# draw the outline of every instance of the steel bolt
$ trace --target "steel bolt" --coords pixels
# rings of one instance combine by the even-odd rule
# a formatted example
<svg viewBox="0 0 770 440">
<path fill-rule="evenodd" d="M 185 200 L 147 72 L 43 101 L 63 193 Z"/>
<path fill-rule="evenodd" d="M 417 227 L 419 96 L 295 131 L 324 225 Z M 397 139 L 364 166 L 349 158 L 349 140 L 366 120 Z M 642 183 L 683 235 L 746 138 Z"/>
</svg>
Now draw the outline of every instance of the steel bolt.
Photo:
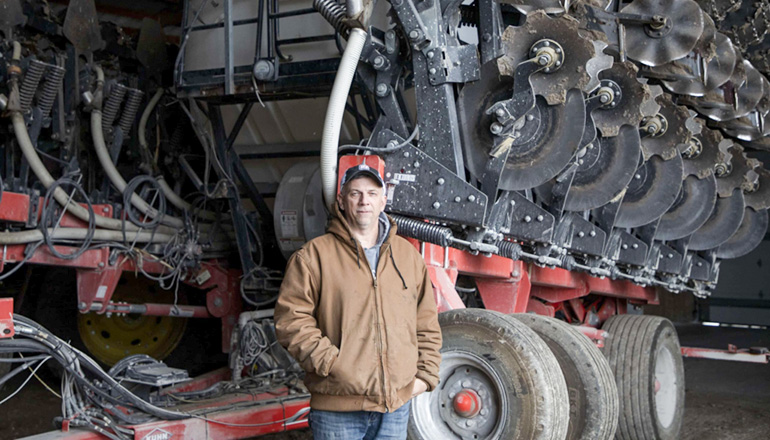
<svg viewBox="0 0 770 440">
<path fill-rule="evenodd" d="M 436 74 L 437 70 L 434 68 L 430 68 L 429 71 L 430 74 L 432 75 Z"/>
<path fill-rule="evenodd" d="M 383 97 L 387 96 L 389 92 L 389 88 L 387 84 L 383 83 L 379 83 L 376 87 L 376 93 L 378 97 Z"/>
<path fill-rule="evenodd" d="M 632 246 L 633 249 L 637 249 L 639 247 L 637 243 L 634 243 Z"/>
<path fill-rule="evenodd" d="M 434 202 L 432 206 L 433 206 L 434 209 L 436 209 L 440 208 L 441 204 L 438 202 Z"/>
<path fill-rule="evenodd" d="M 596 236 L 596 232 L 593 230 L 592 229 L 589 233 L 590 236 L 592 237 Z"/>
<path fill-rule="evenodd" d="M 634 178 L 638 180 L 641 179 L 641 175 L 639 174 L 635 174 Z"/>
<path fill-rule="evenodd" d="M 487 33 L 484 33 L 482 37 L 482 40 L 485 42 L 490 42 L 492 38 L 491 34 Z"/>
<path fill-rule="evenodd" d="M 419 168 L 420 167 L 420 163 L 419 161 L 415 161 L 413 164 L 413 165 L 415 168 Z"/>
<path fill-rule="evenodd" d="M 461 202 L 462 198 L 461 200 L 461 197 L 457 196 L 454 199 L 454 201 L 458 203 Z"/>
<path fill-rule="evenodd" d="M 488 413 L 488 409 L 484 408 L 482 408 L 480 412 L 481 417 L 482 416 L 486 416 Z"/>
<path fill-rule="evenodd" d="M 503 117 L 505 115 L 505 111 L 501 108 L 500 108 L 495 111 L 496 116 L 501 117 Z"/>
<path fill-rule="evenodd" d="M 703 263 L 701 262 L 697 262 L 697 266 L 700 267 L 704 266 L 703 265 Z"/>
<path fill-rule="evenodd" d="M 394 148 L 398 146 L 398 145 L 397 141 L 393 140 L 392 140 L 388 142 L 386 146 L 388 148 Z M 405 153 L 405 157 L 408 157 L 408 153 Z"/>
<path fill-rule="evenodd" d="M 445 183 L 445 179 L 443 178 L 439 178 L 437 181 L 438 185 L 443 185 Z"/>
<path fill-rule="evenodd" d="M 527 121 L 533 121 L 534 119 L 534 115 L 530 114 L 526 116 Z"/>
<path fill-rule="evenodd" d="M 527 223 L 531 222 L 532 219 L 531 216 L 527 215 L 524 217 L 524 221 Z"/>
<path fill-rule="evenodd" d="M 222 305 L 222 299 L 220 297 L 216 297 L 213 302 L 214 306 L 219 307 L 223 306 Z"/>
<path fill-rule="evenodd" d="M 504 127 L 500 124 L 496 122 L 493 122 L 490 127 L 490 132 L 496 135 L 500 134 L 502 132 L 503 128 Z"/>
<path fill-rule="evenodd" d="M 404 153 L 404 157 L 406 158 L 410 157 L 410 153 L 408 151 Z"/>
<path fill-rule="evenodd" d="M 550 57 L 549 57 L 546 55 L 542 55 L 538 57 L 538 64 L 542 66 L 546 66 L 550 61 Z"/>
<path fill-rule="evenodd" d="M 468 201 L 473 202 L 477 199 L 476 198 L 475 196 L 471 194 L 471 195 L 468 196 Z"/>
<path fill-rule="evenodd" d="M 409 38 L 412 40 L 416 40 L 421 37 L 420 36 L 421 32 L 419 30 L 415 29 L 409 32 Z"/>
<path fill-rule="evenodd" d="M 432 50 L 428 52 L 427 55 L 428 58 L 433 58 L 435 54 L 434 55 L 434 50 L 433 52 Z"/>
<path fill-rule="evenodd" d="M 103 262 L 99 262 L 98 265 L 99 268 L 103 268 L 105 265 L 105 263 Z"/>
<path fill-rule="evenodd" d="M 673 258 L 674 255 L 671 253 L 670 253 L 666 256 L 669 258 Z"/>
<path fill-rule="evenodd" d="M 538 215 L 536 218 L 538 222 L 542 222 L 544 220 L 544 216 L 542 215 Z"/>
<path fill-rule="evenodd" d="M 623 245 L 622 243 L 622 249 L 628 249 L 628 245 L 624 243 Z"/>
<path fill-rule="evenodd" d="M 86 310 L 87 308 L 87 303 L 82 301 L 78 303 L 78 309 L 81 310 Z"/>
<path fill-rule="evenodd" d="M 374 68 L 375 67 L 381 67 L 385 64 L 385 60 L 384 57 L 380 56 L 377 56 L 373 61 Z"/>
<path fill-rule="evenodd" d="M 577 235 L 577 236 L 581 238 L 585 236 L 585 233 L 583 231 L 579 231 Z"/>
</svg>

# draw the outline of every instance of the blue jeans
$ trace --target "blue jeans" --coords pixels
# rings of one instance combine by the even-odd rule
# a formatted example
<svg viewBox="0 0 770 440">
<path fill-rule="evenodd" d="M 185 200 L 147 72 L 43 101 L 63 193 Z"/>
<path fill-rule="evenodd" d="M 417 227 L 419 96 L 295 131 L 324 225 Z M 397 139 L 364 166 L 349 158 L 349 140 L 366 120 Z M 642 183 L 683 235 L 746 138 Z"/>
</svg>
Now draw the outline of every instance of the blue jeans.
<svg viewBox="0 0 770 440">
<path fill-rule="evenodd" d="M 309 421 L 314 440 L 406 440 L 407 428 L 411 401 L 407 403 L 392 413 L 382 413 L 366 411 L 342 412 L 311 410 L 309 414 Z"/>
</svg>

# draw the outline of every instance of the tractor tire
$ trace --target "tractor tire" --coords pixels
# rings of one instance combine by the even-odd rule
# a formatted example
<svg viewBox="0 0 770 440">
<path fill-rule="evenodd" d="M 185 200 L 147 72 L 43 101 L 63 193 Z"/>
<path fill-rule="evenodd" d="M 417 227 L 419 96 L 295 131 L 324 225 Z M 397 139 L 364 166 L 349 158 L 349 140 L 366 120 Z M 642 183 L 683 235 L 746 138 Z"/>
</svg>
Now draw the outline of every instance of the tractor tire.
<svg viewBox="0 0 770 440">
<path fill-rule="evenodd" d="M 609 333 L 603 351 L 614 373 L 620 399 L 620 413 L 616 438 L 622 440 L 673 440 L 679 438 L 684 416 L 685 385 L 683 364 L 678 337 L 673 325 L 668 319 L 652 316 L 628 315 L 612 316 L 602 327 Z"/>
<path fill-rule="evenodd" d="M 408 429 L 408 438 L 413 440 L 454 439 L 534 440 L 561 440 L 565 438 L 569 416 L 569 406 L 566 385 L 557 360 L 540 337 L 528 327 L 497 312 L 481 309 L 459 309 L 439 314 L 443 337 L 442 358 L 439 387 L 429 393 L 425 393 L 413 399 Z M 466 405 L 471 394 L 477 405 Z M 468 408 L 473 408 L 475 413 L 465 412 Z"/>
<path fill-rule="evenodd" d="M 570 417 L 566 440 L 611 440 L 616 432 L 619 410 L 618 393 L 613 373 L 606 359 L 599 349 L 584 335 L 570 325 L 560 320 L 532 314 L 515 314 L 508 317 L 523 323 L 536 332 L 548 346 L 558 361 L 565 379 L 569 394 Z"/>
</svg>

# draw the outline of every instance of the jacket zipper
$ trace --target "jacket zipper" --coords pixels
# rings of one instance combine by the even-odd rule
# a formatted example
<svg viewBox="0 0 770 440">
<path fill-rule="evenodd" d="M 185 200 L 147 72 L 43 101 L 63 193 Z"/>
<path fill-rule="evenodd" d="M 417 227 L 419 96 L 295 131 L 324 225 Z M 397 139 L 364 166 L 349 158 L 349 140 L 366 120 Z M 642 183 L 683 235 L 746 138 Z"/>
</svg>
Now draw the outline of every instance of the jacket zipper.
<svg viewBox="0 0 770 440">
<path fill-rule="evenodd" d="M 377 276 L 369 270 L 372 276 L 373 284 L 375 292 L 376 331 L 378 339 L 377 347 L 380 363 L 380 371 L 383 395 L 386 412 L 389 412 L 388 397 L 387 389 L 385 381 L 385 371 L 384 357 L 383 353 L 384 351 L 381 325 L 380 320 L 380 306 L 378 300 L 378 293 L 379 289 L 378 287 Z M 382 259 L 385 252 L 389 251 L 390 246 L 388 245 L 387 249 L 382 249 L 380 255 L 380 259 Z M 364 252 L 364 258 L 367 259 L 367 266 L 369 265 L 368 258 Z M 375 266 L 375 273 L 377 269 Z"/>
</svg>

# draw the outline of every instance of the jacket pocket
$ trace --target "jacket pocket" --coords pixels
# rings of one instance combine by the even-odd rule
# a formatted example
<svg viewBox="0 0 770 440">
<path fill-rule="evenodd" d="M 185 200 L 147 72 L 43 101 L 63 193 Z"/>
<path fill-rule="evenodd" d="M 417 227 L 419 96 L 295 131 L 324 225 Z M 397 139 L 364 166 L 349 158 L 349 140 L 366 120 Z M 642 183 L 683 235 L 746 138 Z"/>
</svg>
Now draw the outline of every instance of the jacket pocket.
<svg viewBox="0 0 770 440">
<path fill-rule="evenodd" d="M 342 332 L 339 354 L 326 378 L 315 385 L 311 391 L 329 395 L 370 395 L 377 394 L 378 378 L 380 374 L 379 357 L 373 348 L 374 344 L 370 332 L 361 329 Z"/>
</svg>

